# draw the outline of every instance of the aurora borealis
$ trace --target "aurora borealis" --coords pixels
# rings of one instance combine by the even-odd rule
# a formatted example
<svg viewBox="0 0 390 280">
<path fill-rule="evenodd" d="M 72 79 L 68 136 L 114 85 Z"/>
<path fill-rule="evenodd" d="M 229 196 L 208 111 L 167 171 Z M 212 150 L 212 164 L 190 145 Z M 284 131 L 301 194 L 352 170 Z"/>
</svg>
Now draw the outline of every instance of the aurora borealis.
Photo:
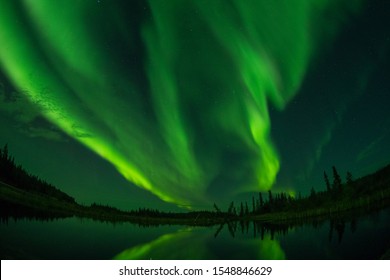
<svg viewBox="0 0 390 280">
<path fill-rule="evenodd" d="M 250 252 L 249 254 L 255 259 L 263 260 L 266 259 L 281 260 L 285 259 L 285 254 L 278 241 L 272 239 L 270 235 L 265 236 L 261 241 L 257 240 L 242 240 L 225 244 L 225 249 L 215 250 L 216 246 L 209 246 L 215 242 L 211 236 L 206 233 L 188 229 L 172 233 L 163 235 L 157 239 L 145 244 L 142 244 L 125 250 L 114 257 L 114 259 L 130 260 L 145 259 L 198 259 L 224 259 L 233 256 L 237 258 L 244 259 L 243 251 Z M 183 247 L 187 250 L 176 250 Z"/>
<path fill-rule="evenodd" d="M 241 193 L 266 191 L 272 188 L 294 192 L 308 190 L 312 185 L 321 182 L 323 171 L 336 164 L 342 171 L 351 170 L 356 177 L 389 163 L 390 115 L 388 111 L 390 85 L 385 73 L 389 73 L 389 21 L 386 14 L 390 5 L 384 1 L 316 0 L 158 1 L 101 1 L 0 0 L 0 60 L 2 84 L 0 114 L 4 131 L 0 139 L 24 153 L 30 142 L 41 141 L 39 153 L 50 158 L 50 152 L 58 148 L 81 161 L 65 172 L 60 160 L 54 165 L 38 164 L 37 171 L 46 169 L 52 178 L 63 176 L 57 183 L 83 197 L 90 195 L 104 199 L 115 194 L 119 187 L 103 180 L 104 192 L 96 195 L 96 186 L 74 186 L 78 180 L 68 174 L 84 174 L 86 181 L 96 175 L 91 167 L 81 165 L 83 155 L 96 162 L 100 171 L 108 161 L 128 182 L 128 188 L 141 187 L 166 202 L 191 207 L 210 205 L 215 201 L 228 202 Z M 134 200 L 141 201 L 149 199 L 145 192 L 136 192 Z M 21 152 L 16 158 L 34 162 Z M 92 151 L 98 158 L 82 149 Z"/>
</svg>

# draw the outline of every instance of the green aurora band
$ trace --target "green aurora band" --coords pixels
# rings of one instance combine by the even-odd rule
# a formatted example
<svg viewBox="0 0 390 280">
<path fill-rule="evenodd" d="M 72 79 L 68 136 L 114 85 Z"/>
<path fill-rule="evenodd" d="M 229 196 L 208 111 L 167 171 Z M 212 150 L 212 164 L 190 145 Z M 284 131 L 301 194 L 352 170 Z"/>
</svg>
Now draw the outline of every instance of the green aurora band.
<svg viewBox="0 0 390 280">
<path fill-rule="evenodd" d="M 358 12 L 361 7 L 360 1 L 338 0 L 219 1 L 215 0 L 179 1 L 145 1 L 146 11 L 140 16 L 138 10 L 126 14 L 125 4 L 118 1 L 103 4 L 95 1 L 66 1 L 36 0 L 14 1 L 0 0 L 0 66 L 17 88 L 41 111 L 43 116 L 66 133 L 114 165 L 123 176 L 136 185 L 150 191 L 165 201 L 188 207 L 207 203 L 245 191 L 266 191 L 274 184 L 280 165 L 280 160 L 270 134 L 269 102 L 281 111 L 297 93 L 312 59 L 335 35 L 339 27 L 349 14 Z"/>
<path fill-rule="evenodd" d="M 156 260 L 167 259 L 176 260 L 174 259 L 186 260 L 197 259 L 201 260 L 214 259 L 224 259 L 228 257 L 239 259 L 246 256 L 241 256 L 242 252 L 250 252 L 253 259 L 266 260 L 282 260 L 286 259 L 285 253 L 281 247 L 278 241 L 271 238 L 270 234 L 266 234 L 263 239 L 243 240 L 230 240 L 222 253 L 216 250 L 217 247 L 213 246 L 215 239 L 205 232 L 197 231 L 193 231 L 193 229 L 186 229 L 174 233 L 166 234 L 148 243 L 142 244 L 125 250 L 113 257 L 117 260 L 148 260 L 152 259 Z"/>
</svg>

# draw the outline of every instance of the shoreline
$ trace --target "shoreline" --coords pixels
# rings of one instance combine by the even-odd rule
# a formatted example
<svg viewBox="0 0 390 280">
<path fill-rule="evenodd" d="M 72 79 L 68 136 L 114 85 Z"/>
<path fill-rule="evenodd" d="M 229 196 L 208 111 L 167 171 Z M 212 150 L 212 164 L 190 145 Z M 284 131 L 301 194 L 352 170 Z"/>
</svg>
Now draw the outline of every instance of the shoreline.
<svg viewBox="0 0 390 280">
<path fill-rule="evenodd" d="M 198 211 L 179 213 L 174 213 L 160 212 L 156 216 L 144 214 L 137 214 L 133 211 L 129 212 L 106 206 L 93 205 L 89 206 L 84 206 L 77 203 L 72 203 L 64 201 L 45 195 L 30 192 L 16 188 L 4 183 L 0 182 L 0 196 L 1 206 L 3 214 L 1 218 L 14 217 L 29 217 L 39 219 L 40 215 L 44 218 L 54 218 L 77 217 L 109 222 L 128 222 L 143 225 L 172 225 L 195 226 L 209 226 L 242 221 L 247 222 L 256 222 L 272 224 L 290 224 L 306 222 L 319 219 L 335 219 L 349 215 L 352 213 L 362 215 L 375 211 L 385 209 L 390 206 L 390 190 L 388 189 L 379 193 L 375 193 L 359 199 L 352 202 L 348 201 L 340 201 L 328 207 L 322 207 L 291 212 L 284 211 L 259 214 L 252 214 L 242 217 L 224 212 Z"/>
</svg>

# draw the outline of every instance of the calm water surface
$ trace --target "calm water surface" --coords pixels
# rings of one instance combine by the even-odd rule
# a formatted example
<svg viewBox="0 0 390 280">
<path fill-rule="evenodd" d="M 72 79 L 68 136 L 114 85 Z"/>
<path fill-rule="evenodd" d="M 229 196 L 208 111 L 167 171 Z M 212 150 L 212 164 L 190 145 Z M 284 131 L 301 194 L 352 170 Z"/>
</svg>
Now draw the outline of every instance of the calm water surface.
<svg viewBox="0 0 390 280">
<path fill-rule="evenodd" d="M 51 221 L 23 220 L 9 220 L 1 224 L 0 247 L 1 259 L 186 259 L 380 259 L 390 247 L 390 209 L 356 219 L 332 221 L 325 221 L 291 227 L 284 226 L 272 227 L 252 223 L 246 224 L 235 224 L 205 228 L 192 228 L 180 226 L 142 227 L 128 223 L 116 224 L 99 222 L 87 219 L 68 218 Z"/>
</svg>

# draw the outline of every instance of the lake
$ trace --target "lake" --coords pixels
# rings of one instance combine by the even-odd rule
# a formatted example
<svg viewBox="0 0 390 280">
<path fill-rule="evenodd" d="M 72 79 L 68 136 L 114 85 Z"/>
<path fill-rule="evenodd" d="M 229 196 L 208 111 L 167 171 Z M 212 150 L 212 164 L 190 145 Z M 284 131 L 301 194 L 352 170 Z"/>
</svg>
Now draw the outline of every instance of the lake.
<svg viewBox="0 0 390 280">
<path fill-rule="evenodd" d="M 118 223 L 114 224 L 72 217 L 49 221 L 21 219 L 15 220 L 11 218 L 2 220 L 0 241 L 1 259 L 354 259 L 380 259 L 390 247 L 390 208 L 372 214 L 355 218 L 315 221 L 309 223 L 297 225 L 269 225 L 261 223 L 245 222 L 240 222 L 210 227 L 192 227 L 174 226 L 144 227 L 128 223 Z"/>
</svg>

